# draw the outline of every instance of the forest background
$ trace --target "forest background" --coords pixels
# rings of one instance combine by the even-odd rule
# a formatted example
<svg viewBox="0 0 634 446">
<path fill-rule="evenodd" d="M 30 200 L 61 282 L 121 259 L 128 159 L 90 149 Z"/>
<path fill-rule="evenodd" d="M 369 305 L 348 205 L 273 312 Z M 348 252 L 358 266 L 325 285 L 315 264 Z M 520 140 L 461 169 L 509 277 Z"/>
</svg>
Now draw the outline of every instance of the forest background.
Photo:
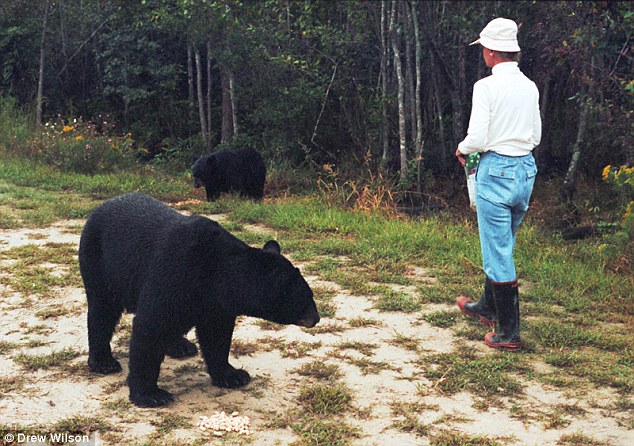
<svg viewBox="0 0 634 446">
<path fill-rule="evenodd" d="M 385 183 L 390 199 L 411 205 L 453 204 L 457 195 L 464 196 L 463 174 L 452 153 L 468 127 L 472 84 L 489 73 L 476 46 L 468 46 L 488 21 L 497 16 L 513 18 L 520 26 L 521 70 L 539 85 L 544 138 L 535 152 L 542 179 L 554 179 L 560 202 L 574 221 L 580 210 L 597 214 L 598 206 L 574 198 L 581 182 L 586 189 L 611 184 L 616 193 L 610 202 L 621 217 L 627 210 L 634 175 L 629 169 L 634 159 L 634 123 L 632 119 L 634 7 L 631 2 L 435 1 L 152 0 L 4 0 L 0 2 L 0 100 L 5 116 L 0 145 L 7 151 L 84 173 L 112 169 L 125 160 L 140 159 L 187 169 L 192 155 L 225 148 L 251 147 L 261 152 L 270 165 L 295 175 L 303 169 L 319 179 L 335 179 L 335 188 L 347 186 L 350 197 L 361 189 L 348 182 Z M 28 117 L 25 127 L 18 127 L 16 113 Z M 101 145 L 98 136 L 107 136 L 110 143 Z"/>
<path fill-rule="evenodd" d="M 165 444 L 166 433 L 193 435 L 203 442 L 193 420 L 215 408 L 237 407 L 252 418 L 256 436 L 236 441 L 299 444 L 367 444 L 367 438 L 407 438 L 414 444 L 629 444 L 632 431 L 632 291 L 634 276 L 633 53 L 634 7 L 631 2 L 478 1 L 401 1 L 0 0 L 0 303 L 4 338 L 0 343 L 0 404 L 11 417 L 0 420 L 0 438 L 8 432 L 46 432 L 50 427 L 74 433 L 107 432 L 106 442 L 122 444 L 132 431 L 143 444 Z M 199 357 L 161 374 L 182 400 L 172 411 L 139 412 L 128 404 L 124 375 L 107 380 L 85 373 L 84 297 L 75 256 L 83 219 L 104 199 L 130 191 L 145 192 L 183 211 L 211 215 L 247 243 L 257 246 L 274 236 L 311 281 L 324 320 L 314 333 L 294 333 L 248 322 L 232 354 L 260 376 L 254 387 L 221 395 L 213 392 Z M 502 15 L 520 23 L 521 68 L 540 89 L 544 136 L 535 153 L 540 171 L 527 219 L 519 235 L 516 259 L 522 274 L 522 337 L 526 347 L 521 355 L 493 352 L 482 344 L 483 327 L 459 315 L 453 296 L 479 294 L 482 276 L 476 214 L 469 209 L 464 173 L 453 154 L 467 128 L 473 82 L 489 74 L 478 48 L 469 46 L 489 20 Z M 268 167 L 264 202 L 227 197 L 206 204 L 203 191 L 192 190 L 191 155 L 249 146 L 263 155 Z M 490 430 L 485 422 L 504 413 L 503 431 Z M 116 346 L 128 344 L 130 322 L 121 331 Z M 455 405 L 439 407 L 448 397 Z M 323 415 L 319 407 L 337 408 Z M 581 241 L 563 239 L 597 236 Z"/>
</svg>

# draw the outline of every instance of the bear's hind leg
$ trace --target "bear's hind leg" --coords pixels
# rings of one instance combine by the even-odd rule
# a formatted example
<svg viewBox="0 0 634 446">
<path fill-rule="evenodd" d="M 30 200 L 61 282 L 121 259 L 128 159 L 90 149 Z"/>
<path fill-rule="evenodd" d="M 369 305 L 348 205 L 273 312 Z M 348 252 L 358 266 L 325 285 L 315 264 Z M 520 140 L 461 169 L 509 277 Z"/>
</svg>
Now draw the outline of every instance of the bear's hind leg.
<svg viewBox="0 0 634 446">
<path fill-rule="evenodd" d="M 195 356 L 197 354 L 198 350 L 195 344 L 183 337 L 180 337 L 177 341 L 167 347 L 165 352 L 167 356 L 177 359 L 182 359 Z"/>
<path fill-rule="evenodd" d="M 87 290 L 88 298 L 88 315 L 87 319 L 89 344 L 89 352 L 88 365 L 91 372 L 103 374 L 119 373 L 122 369 L 120 363 L 113 357 L 110 344 L 113 333 L 123 311 L 123 306 L 109 303 L 107 299 L 100 296 L 95 296 Z"/>
<path fill-rule="evenodd" d="M 248 384 L 251 380 L 249 373 L 242 369 L 236 369 L 228 363 L 228 359 L 233 331 L 235 324 L 235 318 L 227 317 L 223 318 L 220 314 L 195 327 L 200 347 L 213 383 L 215 386 L 225 388 L 237 388 Z"/>
</svg>

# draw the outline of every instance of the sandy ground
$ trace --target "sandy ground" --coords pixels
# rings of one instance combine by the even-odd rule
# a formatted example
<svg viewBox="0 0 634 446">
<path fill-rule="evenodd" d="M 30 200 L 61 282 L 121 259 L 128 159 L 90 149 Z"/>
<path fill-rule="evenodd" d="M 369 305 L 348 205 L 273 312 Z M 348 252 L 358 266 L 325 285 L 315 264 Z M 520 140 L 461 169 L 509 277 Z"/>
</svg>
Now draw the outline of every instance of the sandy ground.
<svg viewBox="0 0 634 446">
<path fill-rule="evenodd" d="M 257 351 L 231 358 L 233 365 L 247 369 L 254 379 L 245 389 L 228 391 L 211 386 L 200 357 L 183 360 L 165 359 L 158 384 L 176 395 L 176 403 L 161 409 L 141 409 L 127 404 L 127 345 L 114 339 L 115 353 L 124 367 L 124 373 L 107 376 L 90 375 L 86 369 L 87 348 L 85 295 L 81 286 L 55 289 L 52 297 L 38 300 L 15 292 L 0 280 L 0 340 L 10 347 L 0 351 L 0 380 L 8 391 L 0 396 L 0 423 L 15 428 L 14 434 L 33 426 L 49 429 L 58 422 L 76 417 L 90 417 L 110 423 L 99 431 L 100 444 L 140 444 L 152 440 L 158 444 L 238 444 L 273 445 L 302 444 L 301 438 L 291 426 L 301 415 L 300 390 L 318 382 L 315 378 L 300 375 L 297 370 L 302 364 L 318 361 L 338 365 L 343 374 L 341 378 L 353 396 L 352 406 L 341 421 L 359 429 L 360 437 L 349 440 L 352 445 L 432 445 L 428 436 L 400 430 L 393 424 L 403 419 L 392 411 L 395 403 L 421 403 L 414 415 L 433 432 L 450 432 L 467 438 L 481 436 L 489 438 L 491 443 L 468 443 L 473 444 L 547 445 L 574 443 L 558 443 L 564 435 L 580 434 L 598 444 L 621 446 L 634 445 L 634 433 L 631 429 L 631 413 L 618 412 L 617 393 L 608 388 L 592 388 L 574 396 L 526 378 L 524 395 L 518 399 L 500 398 L 483 409 L 472 393 L 445 395 L 423 375 L 417 353 L 393 341 L 397 335 L 416 340 L 426 352 L 448 352 L 465 346 L 464 340 L 458 343 L 451 329 L 437 328 L 420 319 L 420 312 L 411 314 L 380 312 L 374 309 L 371 297 L 353 295 L 336 285 L 307 275 L 311 287 L 333 290 L 336 313 L 333 318 L 323 318 L 318 327 L 332 326 L 341 328 L 327 332 L 308 332 L 292 325 L 277 331 L 248 318 L 241 319 L 234 335 L 234 343 L 255 346 Z M 78 245 L 82 221 L 67 221 L 42 229 L 0 230 L 0 252 L 26 244 L 44 245 L 50 242 Z M 216 439 L 205 435 L 196 425 L 200 416 L 212 416 L 216 411 L 235 412 L 251 419 L 251 434 L 245 435 L 233 434 Z M 20 354 L 51 354 L 65 349 L 80 352 L 79 356 L 47 370 L 27 371 L 13 360 Z M 363 358 L 385 364 L 381 369 L 367 373 L 346 358 Z M 340 349 L 342 343 L 355 341 L 377 345 L 367 356 L 355 349 Z M 37 316 L 38 311 L 56 306 L 68 309 L 65 314 L 48 317 Z M 373 319 L 375 324 L 354 329 L 348 322 L 357 318 Z M 578 408 L 562 416 L 561 423 L 548 422 L 563 406 Z M 166 421 L 175 416 L 182 422 L 172 429 L 165 429 Z M 452 306 L 436 305 L 421 312 L 451 310 Z M 466 342 L 471 347 L 492 355 L 482 344 Z M 288 348 L 266 348 L 281 339 Z M 421 281 L 434 282 L 421 271 L 415 271 Z M 43 265 L 61 273 L 67 266 Z M 293 354 L 293 345 L 310 347 L 304 353 L 300 348 Z M 124 315 L 123 324 L 129 326 L 132 317 Z M 6 261 L 0 267 L 0 278 L 5 275 Z M 6 386 L 18 377 L 19 384 Z"/>
</svg>

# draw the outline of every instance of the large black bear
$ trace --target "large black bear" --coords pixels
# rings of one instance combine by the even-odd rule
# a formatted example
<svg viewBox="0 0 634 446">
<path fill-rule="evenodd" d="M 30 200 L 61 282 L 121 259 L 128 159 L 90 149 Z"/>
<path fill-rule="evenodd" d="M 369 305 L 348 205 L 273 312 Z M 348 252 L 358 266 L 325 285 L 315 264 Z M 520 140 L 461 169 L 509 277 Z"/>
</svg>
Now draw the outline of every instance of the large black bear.
<svg viewBox="0 0 634 446">
<path fill-rule="evenodd" d="M 241 149 L 233 151 L 224 150 L 197 158 L 195 156 L 192 168 L 195 188 L 199 188 L 204 185 L 208 202 L 218 198 L 221 193 L 234 191 L 243 196 L 259 200 L 263 198 L 266 173 L 266 167 L 262 157 L 253 149 Z"/>
<path fill-rule="evenodd" d="M 105 374 L 121 371 L 121 366 L 112 354 L 110 343 L 114 330 L 124 309 L 135 313 L 130 344 L 128 384 L 132 403 L 142 407 L 155 407 L 168 404 L 174 396 L 156 386 L 164 355 L 188 356 L 196 353 L 195 346 L 183 337 L 193 326 L 213 384 L 220 387 L 235 388 L 250 382 L 250 375 L 229 365 L 228 358 L 236 317 L 240 315 L 252 316 L 283 324 L 313 327 L 320 319 L 311 290 L 298 269 L 280 254 L 280 248 L 276 241 L 268 241 L 262 249 L 252 248 L 232 235 L 215 222 L 203 216 L 185 216 L 156 200 L 135 192 L 106 201 L 92 212 L 82 232 L 79 250 L 79 262 L 88 303 L 89 370 Z"/>
</svg>

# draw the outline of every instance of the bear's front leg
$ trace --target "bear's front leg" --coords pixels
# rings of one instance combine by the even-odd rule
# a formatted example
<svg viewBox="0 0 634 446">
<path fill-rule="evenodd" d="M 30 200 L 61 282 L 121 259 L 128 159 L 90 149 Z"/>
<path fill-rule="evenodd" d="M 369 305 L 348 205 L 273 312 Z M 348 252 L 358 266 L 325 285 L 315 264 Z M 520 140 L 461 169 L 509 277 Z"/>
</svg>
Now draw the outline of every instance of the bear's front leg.
<svg viewBox="0 0 634 446">
<path fill-rule="evenodd" d="M 241 369 L 236 369 L 228 363 L 228 359 L 233 332 L 235 324 L 235 317 L 223 316 L 221 312 L 211 315 L 202 323 L 196 326 L 196 332 L 201 350 L 214 385 L 223 388 L 236 388 L 241 387 L 249 383 L 251 379 L 249 373 Z"/>
<path fill-rule="evenodd" d="M 164 358 L 164 347 L 161 341 L 156 335 L 162 332 L 156 327 L 137 319 L 138 315 L 134 320 L 130 347 L 128 384 L 130 392 L 129 398 L 131 402 L 140 407 L 158 407 L 166 405 L 174 400 L 173 395 L 157 386 L 161 363 Z"/>
</svg>

